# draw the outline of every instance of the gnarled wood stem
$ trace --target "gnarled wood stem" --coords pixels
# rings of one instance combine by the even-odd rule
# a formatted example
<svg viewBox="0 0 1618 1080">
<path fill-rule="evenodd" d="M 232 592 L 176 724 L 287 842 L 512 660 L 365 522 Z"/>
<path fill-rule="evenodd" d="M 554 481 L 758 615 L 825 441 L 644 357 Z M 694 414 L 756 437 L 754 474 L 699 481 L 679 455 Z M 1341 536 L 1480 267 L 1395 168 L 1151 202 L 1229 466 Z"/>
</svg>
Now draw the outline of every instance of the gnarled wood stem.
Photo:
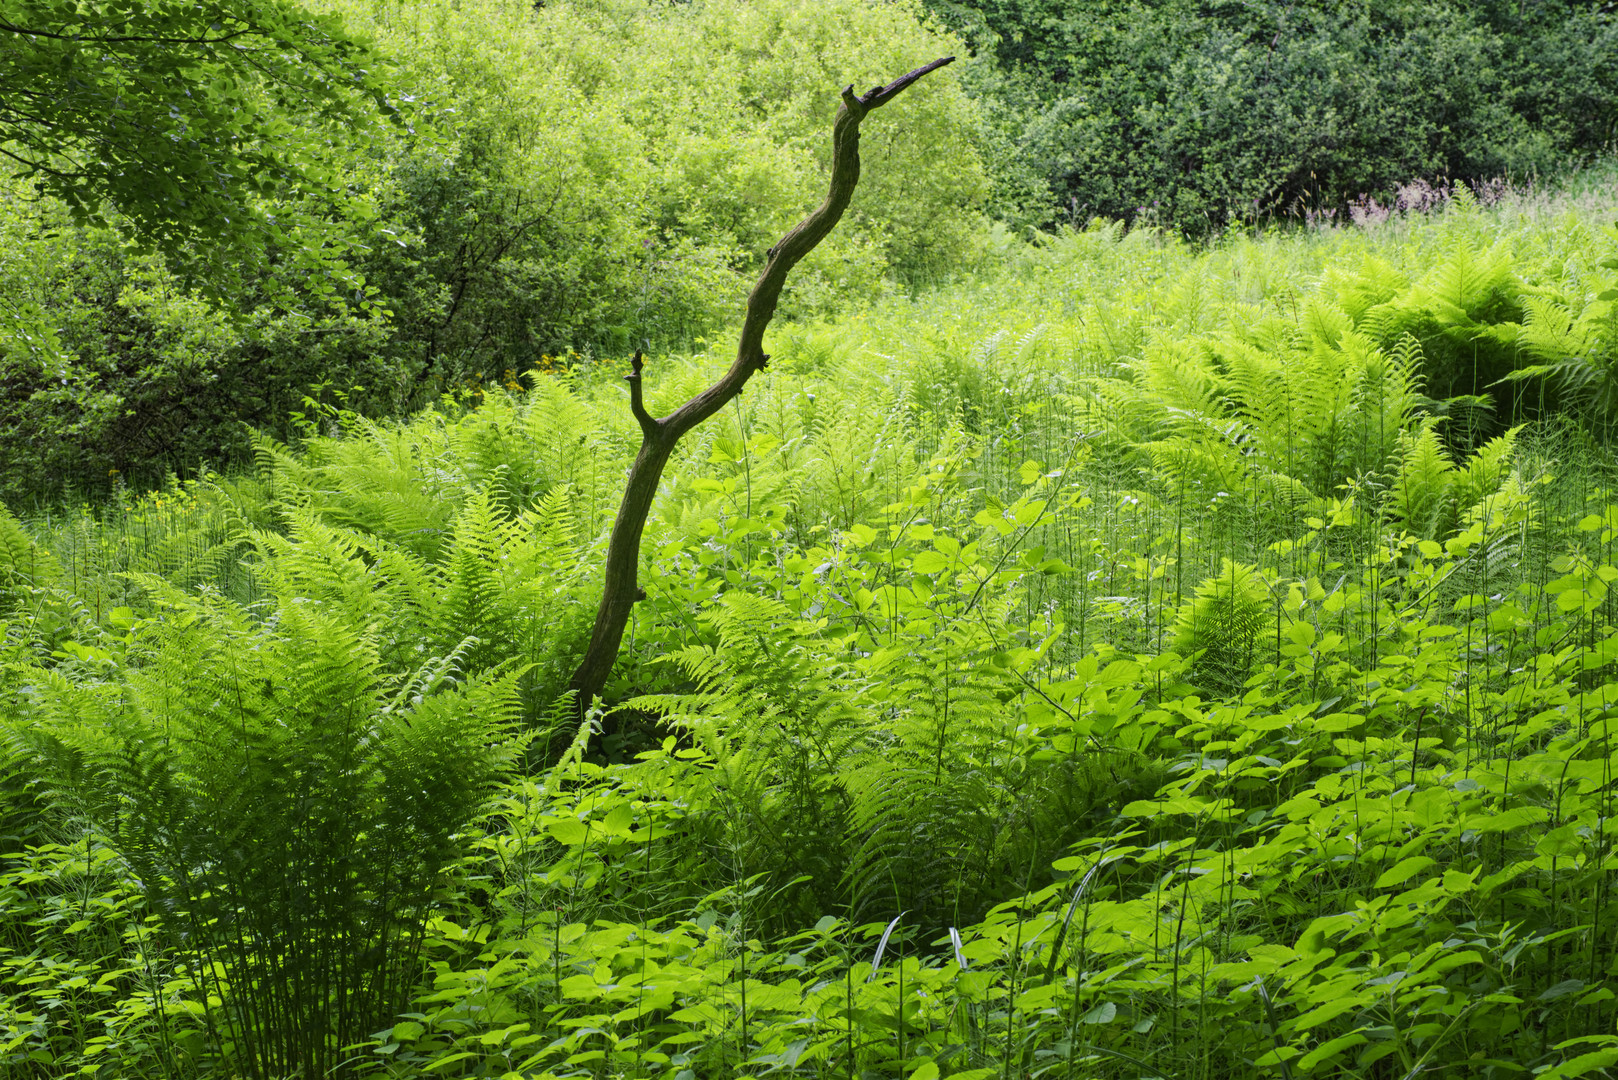
<svg viewBox="0 0 1618 1080">
<path fill-rule="evenodd" d="M 636 352 L 629 376 L 631 409 L 643 432 L 641 447 L 630 469 L 623 499 L 609 540 L 602 596 L 588 649 L 569 683 L 582 714 L 604 685 L 616 658 L 633 606 L 643 595 L 637 580 L 641 539 L 666 462 L 680 438 L 735 398 L 754 373 L 764 369 L 769 358 L 763 350 L 763 339 L 789 272 L 833 230 L 849 203 L 860 176 L 859 127 L 867 113 L 887 103 L 923 76 L 951 62 L 955 57 L 943 57 L 857 97 L 851 85 L 841 92 L 842 104 L 833 123 L 833 157 L 829 190 L 824 202 L 769 250 L 766 265 L 749 296 L 736 358 L 730 368 L 712 385 L 663 418 L 654 418 L 645 410 L 642 384 L 643 356 Z"/>
</svg>

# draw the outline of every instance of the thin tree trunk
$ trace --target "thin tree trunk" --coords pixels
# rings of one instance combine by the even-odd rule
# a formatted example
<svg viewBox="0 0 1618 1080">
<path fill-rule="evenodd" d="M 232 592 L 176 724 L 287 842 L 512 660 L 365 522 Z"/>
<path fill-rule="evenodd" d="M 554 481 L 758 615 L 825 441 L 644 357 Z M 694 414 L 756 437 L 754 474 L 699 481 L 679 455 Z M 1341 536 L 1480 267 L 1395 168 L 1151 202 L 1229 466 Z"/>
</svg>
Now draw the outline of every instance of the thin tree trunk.
<svg viewBox="0 0 1618 1080">
<path fill-rule="evenodd" d="M 642 444 L 629 472 L 624 495 L 609 541 L 602 596 L 589 647 L 570 683 L 581 713 L 589 707 L 609 676 L 634 604 L 644 596 L 637 581 L 641 539 L 665 465 L 679 439 L 735 398 L 755 372 L 763 370 L 769 358 L 763 351 L 763 339 L 789 272 L 833 230 L 849 203 L 860 177 L 859 126 L 867 114 L 891 100 L 923 76 L 951 62 L 955 57 L 943 57 L 857 97 L 851 85 L 841 92 L 842 103 L 833 124 L 833 155 L 830 186 L 825 201 L 769 250 L 767 263 L 748 299 L 736 359 L 723 376 L 669 415 L 655 419 L 645 409 L 642 385 L 643 355 L 636 352 L 629 376 L 631 409 L 642 430 Z"/>
</svg>

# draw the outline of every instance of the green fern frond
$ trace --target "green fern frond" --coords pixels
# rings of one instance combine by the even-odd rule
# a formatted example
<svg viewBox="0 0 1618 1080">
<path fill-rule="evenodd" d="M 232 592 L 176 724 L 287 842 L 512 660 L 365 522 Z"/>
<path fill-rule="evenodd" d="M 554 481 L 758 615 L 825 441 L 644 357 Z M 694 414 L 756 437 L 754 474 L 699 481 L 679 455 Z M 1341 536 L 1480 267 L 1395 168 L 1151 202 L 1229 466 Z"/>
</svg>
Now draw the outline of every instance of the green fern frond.
<svg viewBox="0 0 1618 1080">
<path fill-rule="evenodd" d="M 1238 447 L 1238 437 L 1245 432 L 1239 422 L 1232 420 L 1197 437 L 1185 436 L 1145 443 L 1140 446 L 1150 457 L 1155 472 L 1162 477 L 1170 490 L 1177 492 L 1202 490 L 1210 495 L 1214 492 L 1236 493 L 1243 490 L 1250 470 Z"/>
<path fill-rule="evenodd" d="M 308 509 L 290 508 L 285 511 L 288 532 L 258 531 L 249 539 L 258 556 L 254 569 L 264 587 L 285 601 L 300 597 L 333 605 L 348 613 L 351 622 L 360 626 L 379 615 L 386 598 L 369 564 L 381 544 L 361 531 L 328 524 L 322 515 Z"/>
<path fill-rule="evenodd" d="M 1023 370 L 1036 361 L 1041 347 L 1047 344 L 1051 336 L 1051 325 L 1043 322 L 1034 326 L 1017 338 L 1010 349 L 1006 359 L 1014 370 Z"/>
<path fill-rule="evenodd" d="M 1543 363 L 1556 364 L 1589 352 L 1595 344 L 1592 328 L 1576 321 L 1573 313 L 1567 306 L 1545 297 L 1528 295 L 1523 297 L 1525 319 L 1517 334 L 1517 341 L 1525 350 Z"/>
<path fill-rule="evenodd" d="M 909 486 L 926 458 L 920 454 L 906 422 L 908 413 L 892 387 L 874 387 L 853 393 L 837 411 L 819 410 L 812 422 L 799 473 L 789 488 L 796 515 L 844 529 L 866 519 L 891 499 L 891 485 Z"/>
<path fill-rule="evenodd" d="M 620 451 L 595 432 L 603 432 L 602 418 L 567 386 L 554 377 L 540 377 L 522 402 L 513 426 L 522 434 L 518 443 L 525 461 L 532 461 L 533 474 L 526 485 L 536 492 L 548 492 L 564 484 L 574 493 L 588 497 L 597 486 L 607 485 L 612 474 L 608 465 Z M 496 444 L 496 450 L 509 460 L 515 447 Z"/>
<path fill-rule="evenodd" d="M 445 586 L 432 617 L 440 639 L 449 634 L 487 635 L 501 630 L 511 583 L 503 572 L 507 553 L 525 542 L 527 530 L 521 520 L 510 516 L 498 508 L 486 490 L 470 496 L 450 523 L 440 557 Z"/>
<path fill-rule="evenodd" d="M 1089 384 L 1086 392 L 1066 399 L 1079 429 L 1090 433 L 1103 444 L 1127 448 L 1158 433 L 1161 420 L 1161 410 L 1148 391 L 1134 380 L 1109 378 L 1095 380 Z"/>
<path fill-rule="evenodd" d="M 1299 373 L 1297 369 L 1305 364 L 1306 356 L 1281 357 L 1264 353 L 1242 343 L 1228 342 L 1221 348 L 1230 398 L 1243 423 L 1243 436 L 1250 452 L 1261 456 L 1267 468 L 1286 470 L 1296 468 L 1296 461 L 1308 458 L 1314 427 L 1320 417 L 1313 398 L 1320 389 L 1308 376 L 1313 372 Z"/>
<path fill-rule="evenodd" d="M 1281 473 L 1267 472 L 1259 476 L 1259 483 L 1264 490 L 1263 496 L 1269 504 L 1285 514 L 1303 517 L 1317 512 L 1323 504 L 1321 499 L 1305 482 Z"/>
<path fill-rule="evenodd" d="M 427 453 L 443 446 L 442 419 L 428 412 L 407 426 L 384 425 L 362 420 L 356 430 L 343 439 L 312 439 L 305 448 L 305 464 L 299 469 L 277 471 L 277 496 L 286 501 L 307 506 L 335 525 L 379 536 L 430 558 L 436 555 L 448 522 L 466 485 L 460 474 L 432 468 Z"/>
<path fill-rule="evenodd" d="M 1206 328 L 1211 324 L 1217 310 L 1216 297 L 1206 265 L 1198 263 L 1179 277 L 1170 288 L 1162 304 L 1160 316 L 1164 323 L 1174 327 L 1180 334 L 1189 335 Z"/>
<path fill-rule="evenodd" d="M 1392 313 L 1384 306 L 1410 288 L 1410 281 L 1390 263 L 1376 256 L 1367 254 L 1352 269 L 1344 264 L 1335 264 L 1328 269 L 1323 284 L 1323 291 L 1331 295 L 1337 307 L 1352 320 L 1356 328 L 1381 341 L 1384 336 L 1378 330 L 1377 323 Z"/>
<path fill-rule="evenodd" d="M 1416 321 L 1414 314 L 1404 306 L 1390 301 L 1370 308 L 1357 320 L 1356 328 L 1373 341 L 1386 343 L 1408 335 L 1411 327 Z"/>
<path fill-rule="evenodd" d="M 495 681 L 464 677 L 461 652 L 424 664 L 401 693 L 392 693 L 374 641 L 333 606 L 291 598 L 258 615 L 215 594 L 182 589 L 145 577 L 156 613 L 140 625 L 133 651 L 141 665 L 115 668 L 110 679 L 72 681 L 59 672 L 37 671 L 31 682 L 28 746 L 46 782 L 64 793 L 109 841 L 142 889 L 158 940 L 194 970 L 219 973 L 228 1004 L 216 1021 L 263 1075 L 287 1075 L 309 1065 L 323 1073 L 336 1070 L 342 1049 L 383 1025 L 406 1004 L 418 981 L 421 936 L 444 869 L 459 854 L 456 836 L 473 818 L 521 745 L 512 735 L 519 710 L 515 671 Z M 320 990 L 288 998 L 284 990 L 318 986 Z"/>
<path fill-rule="evenodd" d="M 822 911 L 834 904 L 845 837 L 847 802 L 846 771 L 871 737 L 871 721 L 850 694 L 850 673 L 824 641 L 777 600 L 739 592 L 725 593 L 701 618 L 716 636 L 713 644 L 688 646 L 665 658 L 698 685 L 695 694 L 647 696 L 628 703 L 631 708 L 658 712 L 668 724 L 686 729 L 701 744 L 714 764 L 710 779 L 732 825 L 728 830 L 745 874 L 768 873 L 784 882 L 809 872 L 813 894 L 802 899 L 806 909 L 819 904 Z"/>
<path fill-rule="evenodd" d="M 1464 471 L 1452 481 L 1454 496 L 1462 510 L 1473 508 L 1497 492 L 1509 476 L 1518 436 L 1523 429 L 1523 425 L 1518 425 L 1486 443 L 1466 461 Z"/>
<path fill-rule="evenodd" d="M 1352 314 L 1317 296 L 1304 306 L 1301 320 L 1303 332 L 1311 347 L 1335 348 L 1344 336 L 1355 328 Z"/>
<path fill-rule="evenodd" d="M 1232 309 L 1227 328 L 1212 340 L 1216 356 L 1218 340 L 1225 338 L 1242 342 L 1264 353 L 1286 356 L 1304 346 L 1306 339 L 1297 319 L 1271 305 L 1255 304 L 1242 304 Z"/>
<path fill-rule="evenodd" d="M 22 589 L 49 588 L 61 578 L 61 568 L 54 556 L 38 544 L 18 520 L 4 506 L 0 504 L 0 589 Z"/>
<path fill-rule="evenodd" d="M 449 683 L 443 677 L 426 685 L 411 709 L 388 710 L 377 725 L 375 766 L 378 773 L 380 829 L 367 837 L 372 859 L 391 860 L 383 881 L 402 894 L 425 902 L 438 873 L 455 858 L 454 834 L 475 817 L 527 740 L 517 734 L 522 710 L 517 684 L 520 673 L 513 672 L 493 680 L 477 680 L 435 693 Z M 410 852 L 410 859 L 398 858 L 400 852 Z"/>
<path fill-rule="evenodd" d="M 1423 306 L 1432 313 L 1441 325 L 1452 328 L 1469 328 L 1498 321 L 1502 305 L 1517 296 L 1511 253 L 1505 246 L 1498 244 L 1484 251 L 1477 250 L 1463 238 L 1452 246 L 1447 256 L 1429 274 L 1412 296 L 1412 301 Z"/>
<path fill-rule="evenodd" d="M 891 912 L 910 910 L 921 920 L 949 915 L 955 894 L 989 853 L 984 818 L 994 821 L 990 809 L 998 801 L 980 771 L 957 769 L 942 783 L 929 767 L 900 763 L 885 763 L 852 770 L 847 786 L 859 794 L 850 823 L 859 842 L 850 855 L 845 873 L 854 919 L 881 918 Z"/>
<path fill-rule="evenodd" d="M 1171 641 L 1175 651 L 1193 658 L 1192 678 L 1211 692 L 1234 693 L 1245 683 L 1260 655 L 1259 639 L 1275 618 L 1275 600 L 1270 582 L 1257 567 L 1223 558 L 1219 574 L 1201 581 L 1193 597 L 1179 608 Z"/>
<path fill-rule="evenodd" d="M 1171 429 L 1180 430 L 1185 423 L 1197 424 L 1201 418 L 1221 415 L 1220 396 L 1224 389 L 1223 380 L 1201 352 L 1180 342 L 1161 341 L 1150 347 L 1135 367 L 1138 379 L 1154 401 L 1160 406 Z"/>
<path fill-rule="evenodd" d="M 1507 373 L 1500 381 L 1509 383 L 1544 378 L 1568 393 L 1571 398 L 1598 417 L 1609 419 L 1618 412 L 1618 308 L 1611 298 L 1587 300 L 1577 316 L 1569 305 L 1543 296 L 1524 296 L 1525 324 L 1515 329 L 1517 343 L 1542 362 Z"/>
<path fill-rule="evenodd" d="M 1442 532 L 1453 510 L 1451 486 L 1457 475 L 1456 468 L 1441 443 L 1434 423 L 1428 422 L 1401 436 L 1398 471 L 1390 492 L 1391 507 L 1395 515 L 1409 531 L 1421 536 L 1431 537 Z"/>
<path fill-rule="evenodd" d="M 1001 329 L 993 332 L 977 341 L 968 352 L 967 361 L 971 366 L 980 369 L 992 367 L 999 359 L 1003 345 L 1009 335 L 1008 331 Z"/>
<path fill-rule="evenodd" d="M 1388 351 L 1377 346 L 1370 336 L 1356 332 L 1344 336 L 1339 349 L 1345 362 L 1345 378 L 1351 386 L 1351 404 L 1346 413 L 1338 469 L 1335 475 L 1337 482 L 1382 471 L 1389 465 L 1398 449 L 1400 435 L 1408 427 L 1422 399 L 1420 393 L 1421 345 L 1409 334 L 1402 335 Z"/>
</svg>

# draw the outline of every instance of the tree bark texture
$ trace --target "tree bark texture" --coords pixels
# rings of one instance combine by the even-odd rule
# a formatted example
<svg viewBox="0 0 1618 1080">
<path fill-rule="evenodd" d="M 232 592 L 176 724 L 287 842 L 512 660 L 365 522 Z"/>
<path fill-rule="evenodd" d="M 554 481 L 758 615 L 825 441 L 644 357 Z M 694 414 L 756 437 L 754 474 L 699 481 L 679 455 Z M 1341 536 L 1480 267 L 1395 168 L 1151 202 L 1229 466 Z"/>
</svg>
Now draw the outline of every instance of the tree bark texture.
<svg viewBox="0 0 1618 1080">
<path fill-rule="evenodd" d="M 624 494 L 609 540 L 602 595 L 588 650 L 569 682 L 582 715 L 604 686 L 615 660 L 634 604 L 644 596 L 637 581 L 641 539 L 664 468 L 678 440 L 735 398 L 755 372 L 765 369 L 769 357 L 763 350 L 763 339 L 789 272 L 833 230 L 850 202 L 860 176 L 859 129 L 866 114 L 888 102 L 925 75 L 953 61 L 953 56 L 939 59 L 857 97 L 850 85 L 841 92 L 842 103 L 833 124 L 833 155 L 829 190 L 824 202 L 768 251 L 766 264 L 748 299 L 736 357 L 731 366 L 715 383 L 666 416 L 656 419 L 646 411 L 642 387 L 643 355 L 636 352 L 629 376 L 631 409 L 642 430 L 641 447 L 629 471 Z"/>
</svg>

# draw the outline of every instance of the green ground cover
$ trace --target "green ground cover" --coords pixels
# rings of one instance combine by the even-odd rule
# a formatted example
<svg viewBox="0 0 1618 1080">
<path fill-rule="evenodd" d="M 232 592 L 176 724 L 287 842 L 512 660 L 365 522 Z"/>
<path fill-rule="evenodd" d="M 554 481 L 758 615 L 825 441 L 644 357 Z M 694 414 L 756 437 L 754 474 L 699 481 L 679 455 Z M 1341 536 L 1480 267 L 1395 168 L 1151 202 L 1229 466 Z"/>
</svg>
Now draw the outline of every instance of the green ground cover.
<svg viewBox="0 0 1618 1080">
<path fill-rule="evenodd" d="M 4 692 L 0 798 L 0 1063 L 15 1076 L 878 1076 L 1233 1077 L 1598 1076 L 1618 1064 L 1618 915 L 1613 912 L 1616 466 L 1610 449 L 1618 253 L 1609 188 L 1475 205 L 1358 228 L 1232 237 L 1202 250 L 1153 231 L 1099 227 L 995 255 L 992 268 L 942 291 L 775 331 L 770 372 L 678 450 L 649 530 L 638 610 L 605 703 L 580 726 L 559 696 L 589 628 L 604 537 L 638 433 L 614 362 L 553 366 L 390 424 L 311 402 L 296 446 L 259 439 L 254 469 L 0 522 Z M 651 358 L 651 410 L 683 400 L 727 361 L 726 337 L 705 353 Z"/>
</svg>

